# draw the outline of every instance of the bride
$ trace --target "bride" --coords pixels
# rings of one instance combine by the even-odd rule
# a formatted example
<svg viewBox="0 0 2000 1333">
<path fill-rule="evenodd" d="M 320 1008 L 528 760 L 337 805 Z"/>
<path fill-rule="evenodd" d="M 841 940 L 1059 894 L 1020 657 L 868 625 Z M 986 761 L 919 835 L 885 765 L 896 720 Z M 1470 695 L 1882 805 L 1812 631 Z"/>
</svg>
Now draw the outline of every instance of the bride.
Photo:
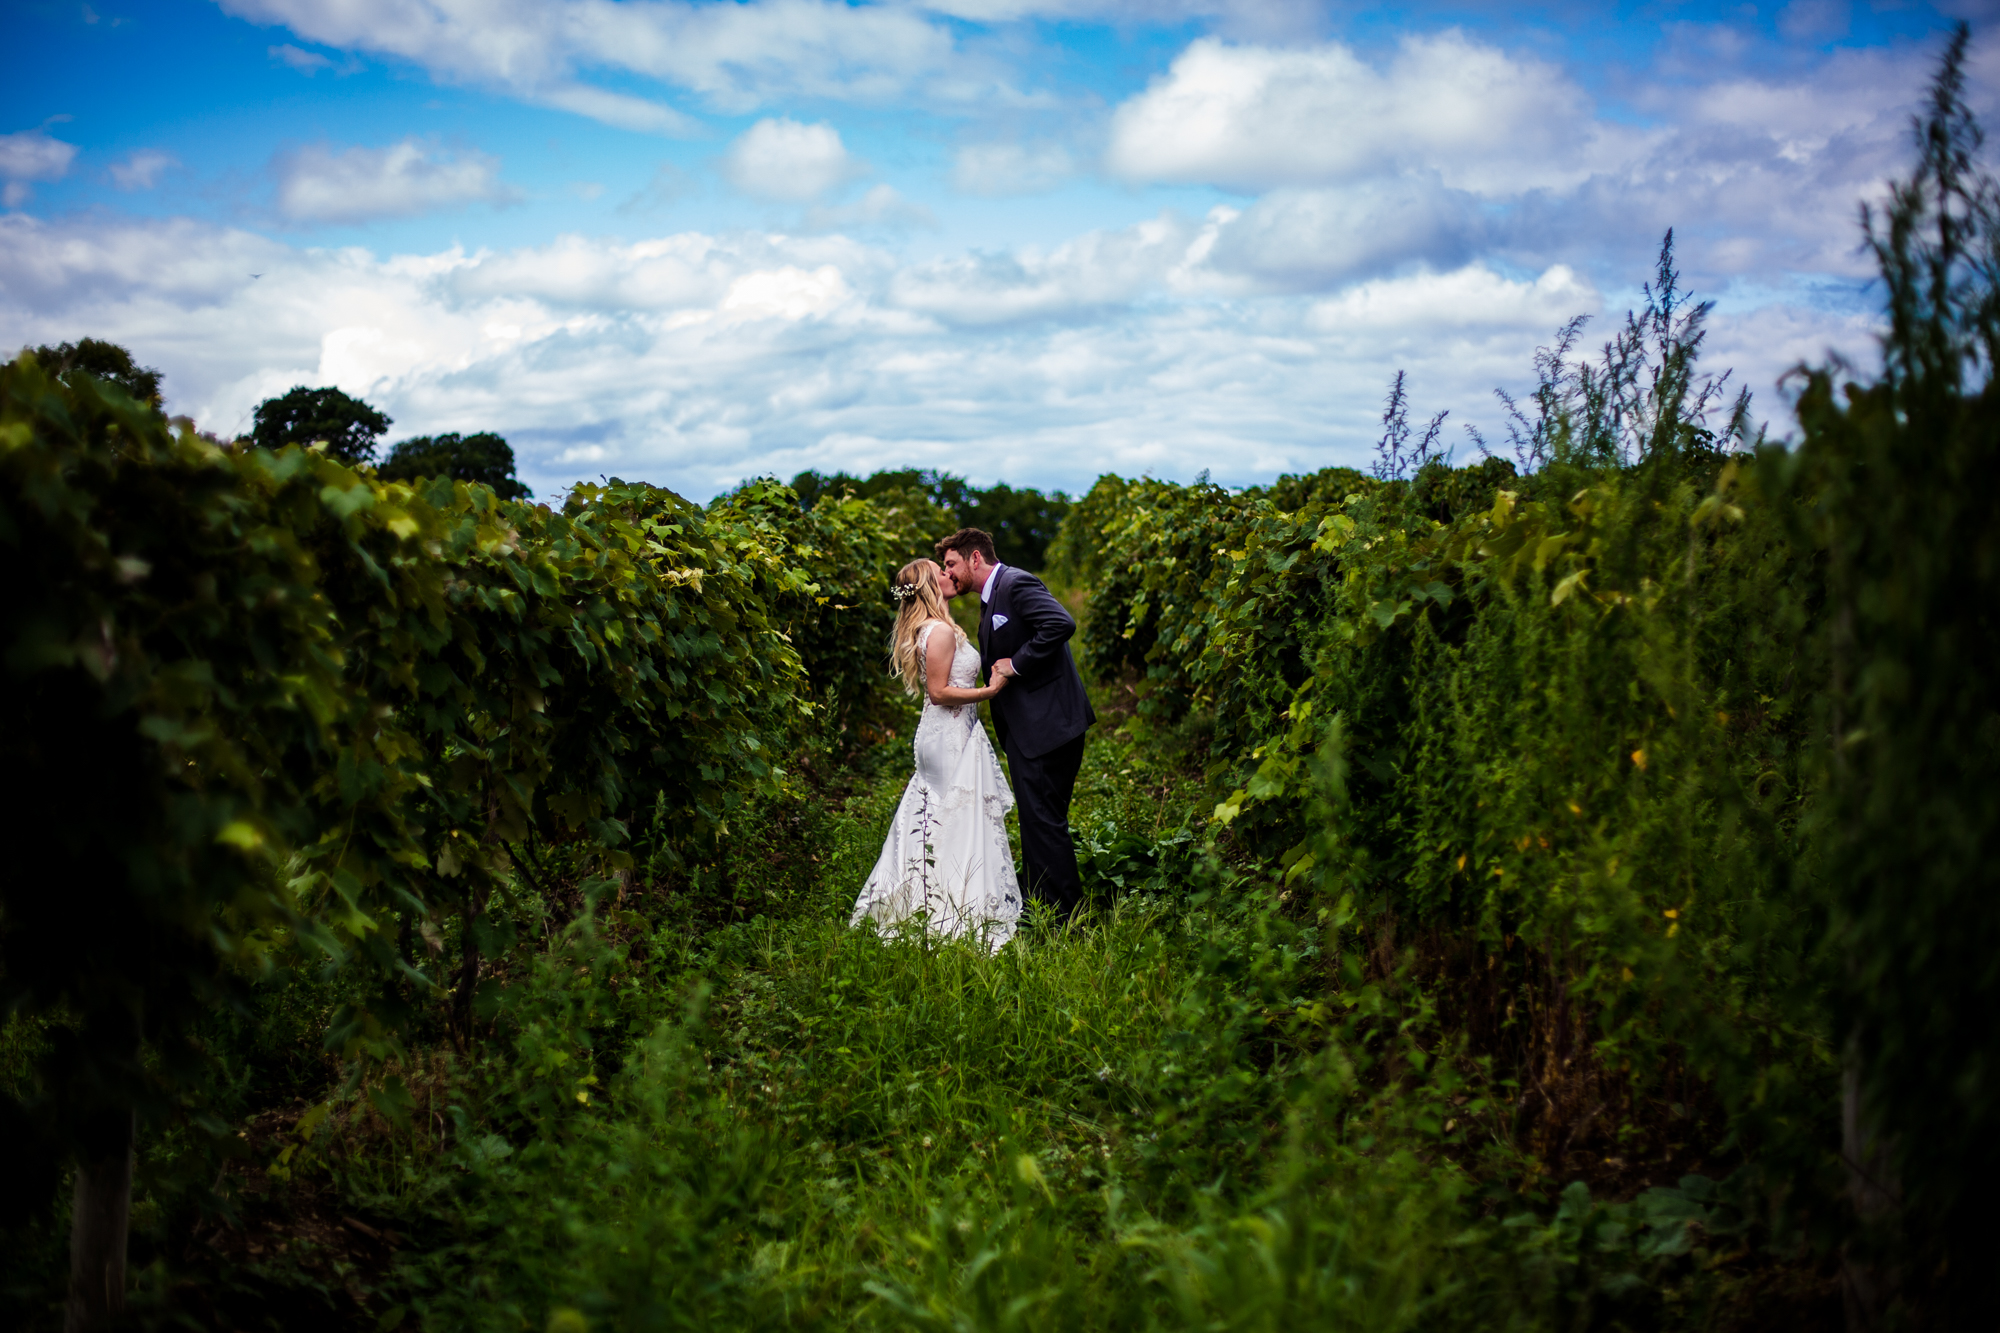
<svg viewBox="0 0 2000 1333">
<path fill-rule="evenodd" d="M 883 850 L 856 903 L 850 923 L 870 918 L 883 927 L 921 915 L 929 927 L 950 935 L 976 934 L 994 951 L 1012 937 L 1020 911 L 1020 894 L 1004 821 L 1015 802 L 979 718 L 978 704 L 1006 686 L 1004 677 L 984 689 L 976 687 L 980 654 L 948 616 L 937 564 L 921 558 L 902 568 L 892 591 L 900 603 L 891 643 L 891 660 L 908 693 L 926 698 L 915 736 L 915 771 L 905 790 Z"/>
</svg>

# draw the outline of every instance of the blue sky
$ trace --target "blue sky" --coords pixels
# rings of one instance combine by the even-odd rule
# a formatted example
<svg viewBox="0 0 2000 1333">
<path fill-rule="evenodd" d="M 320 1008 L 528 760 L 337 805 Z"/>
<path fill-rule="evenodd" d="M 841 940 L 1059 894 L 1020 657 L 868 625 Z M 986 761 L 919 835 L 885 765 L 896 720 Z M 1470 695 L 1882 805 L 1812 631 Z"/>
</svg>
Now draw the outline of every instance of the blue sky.
<svg viewBox="0 0 2000 1333">
<path fill-rule="evenodd" d="M 1535 348 L 1572 314 L 1615 317 L 1631 302 L 1669 225 L 1690 286 L 1719 302 L 1710 347 L 1783 428 L 1782 372 L 1834 350 L 1867 364 L 1875 319 L 1855 213 L 1908 158 L 1908 119 L 1952 21 L 1974 22 L 1974 102 L 1993 124 L 2000 55 L 1982 36 L 1994 6 L 1841 3 L 1359 7 L 1274 1 L 964 0 L 879 4 L 561 0 L 247 0 L 170 4 L 15 2 L 0 107 L 0 343 L 111 337 L 165 372 L 169 407 L 224 435 L 245 427 L 253 404 L 294 384 L 338 384 L 394 416 L 391 436 L 490 429 L 508 436 L 538 494 L 599 473 L 654 480 L 701 499 L 748 475 L 919 464 L 993 481 L 1079 489 L 1104 470 L 1243 482 L 1368 456 L 1388 378 L 1405 368 L 1418 409 L 1491 428 L 1495 387 L 1521 388 Z"/>
</svg>

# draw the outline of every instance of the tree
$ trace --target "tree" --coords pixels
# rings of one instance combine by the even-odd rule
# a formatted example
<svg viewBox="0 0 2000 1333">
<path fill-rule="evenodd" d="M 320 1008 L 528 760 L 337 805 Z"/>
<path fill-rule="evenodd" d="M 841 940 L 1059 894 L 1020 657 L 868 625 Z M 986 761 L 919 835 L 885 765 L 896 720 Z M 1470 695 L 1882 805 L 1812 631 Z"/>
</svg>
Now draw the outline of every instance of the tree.
<svg viewBox="0 0 2000 1333">
<path fill-rule="evenodd" d="M 1069 498 L 1060 491 L 1045 493 L 1032 488 L 1014 488 L 1002 482 L 982 491 L 956 475 L 932 469 L 881 469 L 863 480 L 841 471 L 830 475 L 808 470 L 797 475 L 790 484 L 808 510 L 823 496 L 848 490 L 865 499 L 879 500 L 894 493 L 918 497 L 945 513 L 956 525 L 980 527 L 992 534 L 1002 560 L 1033 571 L 1043 568 L 1049 546 L 1069 509 Z"/>
<path fill-rule="evenodd" d="M 872 499 L 889 492 L 911 492 L 956 517 L 977 494 L 962 477 L 932 469 L 903 468 L 879 470 L 864 479 L 844 472 L 825 474 L 812 470 L 799 473 L 790 483 L 803 508 L 812 509 L 823 495 L 837 495 L 850 490 L 861 498 Z"/>
<path fill-rule="evenodd" d="M 74 344 L 65 342 L 52 347 L 45 345 L 32 349 L 33 354 L 46 371 L 65 384 L 69 384 L 74 373 L 83 372 L 114 384 L 139 402 L 158 407 L 161 401 L 160 389 L 161 371 L 137 365 L 131 353 L 123 347 L 110 342 L 86 337 Z"/>
<path fill-rule="evenodd" d="M 395 445 L 378 473 L 385 480 L 413 481 L 438 476 L 488 486 L 504 499 L 529 499 L 533 493 L 515 477 L 516 459 L 505 438 L 489 431 L 463 436 L 455 432 L 440 435 L 415 437 Z"/>
<path fill-rule="evenodd" d="M 251 441 L 262 448 L 275 450 L 289 444 L 305 446 L 324 440 L 328 456 L 348 466 L 372 461 L 376 440 L 393 424 L 390 417 L 335 388 L 310 389 L 298 385 L 281 397 L 265 400 L 256 407 Z"/>
<path fill-rule="evenodd" d="M 790 483 L 803 509 L 812 510 L 823 496 L 830 495 L 837 497 L 844 491 L 851 490 L 858 495 L 862 494 L 866 483 L 861 479 L 843 471 L 827 474 L 814 470 L 807 470 L 796 475 Z"/>
<path fill-rule="evenodd" d="M 1045 493 L 1033 488 L 1013 488 L 1001 482 L 987 489 L 972 491 L 958 509 L 964 523 L 990 532 L 1001 560 L 1029 570 L 1043 569 L 1049 547 L 1070 507 L 1068 497 L 1061 491 Z"/>
</svg>

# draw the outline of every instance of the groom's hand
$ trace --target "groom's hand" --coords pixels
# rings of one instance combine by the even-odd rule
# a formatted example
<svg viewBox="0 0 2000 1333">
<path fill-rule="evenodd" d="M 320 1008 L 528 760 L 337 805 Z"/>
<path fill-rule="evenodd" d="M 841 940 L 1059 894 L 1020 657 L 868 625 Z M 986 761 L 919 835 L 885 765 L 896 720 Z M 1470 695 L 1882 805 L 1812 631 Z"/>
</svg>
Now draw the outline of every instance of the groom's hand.
<svg viewBox="0 0 2000 1333">
<path fill-rule="evenodd" d="M 997 676 L 1013 677 L 1017 675 L 1010 657 L 999 659 L 995 662 L 993 668 L 993 673 Z"/>
</svg>

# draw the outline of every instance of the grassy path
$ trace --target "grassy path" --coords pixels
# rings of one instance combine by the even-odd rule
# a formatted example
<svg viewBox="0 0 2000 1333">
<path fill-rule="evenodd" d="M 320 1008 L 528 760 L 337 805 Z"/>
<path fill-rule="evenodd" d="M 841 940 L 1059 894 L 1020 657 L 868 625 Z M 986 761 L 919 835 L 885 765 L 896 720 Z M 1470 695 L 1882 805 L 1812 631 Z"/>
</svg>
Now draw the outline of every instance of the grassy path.
<svg viewBox="0 0 2000 1333">
<path fill-rule="evenodd" d="M 1278 1328 L 1309 1317 L 1316 1327 L 1432 1328 L 1534 1309 L 1515 1268 L 1468 1240 L 1464 1174 L 1380 1137 L 1394 1128 L 1359 1083 L 1355 1053 L 1326 1043 L 1315 935 L 1251 901 L 1131 895 L 1065 934 L 1026 938 L 993 957 L 960 944 L 845 930 L 845 904 L 871 861 L 905 775 L 891 763 L 833 822 L 818 909 L 727 927 L 695 940 L 672 928 L 617 946 L 583 932 L 542 961 L 514 1004 L 513 1038 L 472 1074 L 480 1114 L 446 1154 L 347 1168 L 349 1186 L 424 1241 L 401 1269 L 402 1316 L 444 1328 L 601 1327 Z M 1126 744 L 1093 744 L 1076 814 L 1088 844 L 1167 823 L 1174 784 Z"/>
</svg>

